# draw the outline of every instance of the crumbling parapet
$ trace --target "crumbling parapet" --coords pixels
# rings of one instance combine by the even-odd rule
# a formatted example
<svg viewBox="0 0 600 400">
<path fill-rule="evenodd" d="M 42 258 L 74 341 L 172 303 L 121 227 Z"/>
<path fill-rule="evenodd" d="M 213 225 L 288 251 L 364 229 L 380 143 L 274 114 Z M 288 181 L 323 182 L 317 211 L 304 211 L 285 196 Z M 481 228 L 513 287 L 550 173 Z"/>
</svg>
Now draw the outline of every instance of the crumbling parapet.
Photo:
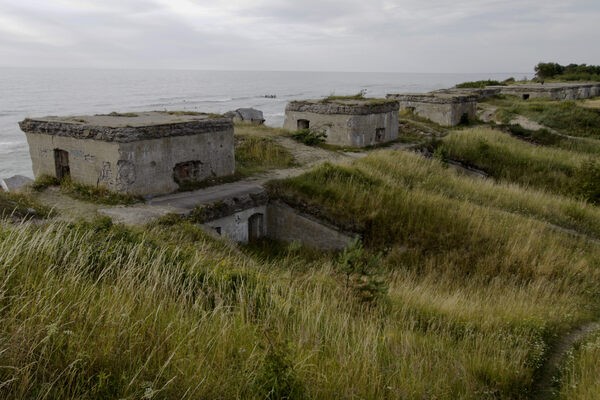
<svg viewBox="0 0 600 400">
<path fill-rule="evenodd" d="M 96 186 L 102 186 L 112 191 L 147 196 L 172 192 L 189 183 L 199 182 L 209 178 L 234 174 L 235 165 L 234 154 L 233 121 L 229 118 L 208 114 L 184 112 L 144 112 L 138 113 L 67 117 L 50 117 L 27 119 L 20 123 L 20 127 L 26 134 L 35 176 L 48 175 L 61 179 L 68 176 L 75 182 Z"/>
<path fill-rule="evenodd" d="M 477 100 L 476 96 L 434 92 L 422 94 L 388 94 L 386 98 L 397 100 L 401 109 L 409 110 L 422 117 L 426 118 L 443 126 L 455 126 L 466 120 L 474 120 L 476 115 Z"/>
<path fill-rule="evenodd" d="M 292 101 L 286 107 L 284 128 L 293 131 L 305 129 L 310 129 L 325 132 L 327 136 L 326 143 L 342 146 L 365 147 L 389 142 L 398 139 L 398 115 L 399 105 L 395 100 L 383 99 L 343 99 L 329 100 L 316 100 Z"/>
</svg>

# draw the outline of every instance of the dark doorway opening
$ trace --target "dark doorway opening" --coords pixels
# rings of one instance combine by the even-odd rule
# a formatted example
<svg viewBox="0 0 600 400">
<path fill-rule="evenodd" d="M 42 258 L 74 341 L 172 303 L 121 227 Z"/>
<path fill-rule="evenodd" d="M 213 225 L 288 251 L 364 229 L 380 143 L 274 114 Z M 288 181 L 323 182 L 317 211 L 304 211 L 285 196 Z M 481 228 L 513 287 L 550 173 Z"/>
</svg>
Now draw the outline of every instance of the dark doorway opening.
<svg viewBox="0 0 600 400">
<path fill-rule="evenodd" d="M 528 100 L 530 98 L 530 94 L 523 94 L 523 97 L 522 95 L 523 100 Z"/>
<path fill-rule="evenodd" d="M 385 128 L 377 128 L 376 130 L 376 134 L 375 136 L 376 142 L 381 142 L 384 140 L 385 136 Z"/>
<path fill-rule="evenodd" d="M 203 163 L 200 161 L 186 161 L 188 162 L 179 163 L 175 165 L 173 172 L 173 177 L 176 183 L 180 184 L 184 183 L 195 182 L 199 181 L 203 176 Z"/>
<path fill-rule="evenodd" d="M 249 242 L 256 241 L 264 236 L 264 214 L 260 213 L 256 213 L 251 216 L 248 220 L 248 238 Z"/>
<path fill-rule="evenodd" d="M 310 129 L 310 121 L 305 119 L 299 119 L 297 122 L 297 126 L 298 130 Z"/>
<path fill-rule="evenodd" d="M 55 164 L 56 176 L 60 181 L 66 177 L 70 176 L 69 153 L 66 151 L 58 149 L 54 149 L 54 156 Z"/>
</svg>

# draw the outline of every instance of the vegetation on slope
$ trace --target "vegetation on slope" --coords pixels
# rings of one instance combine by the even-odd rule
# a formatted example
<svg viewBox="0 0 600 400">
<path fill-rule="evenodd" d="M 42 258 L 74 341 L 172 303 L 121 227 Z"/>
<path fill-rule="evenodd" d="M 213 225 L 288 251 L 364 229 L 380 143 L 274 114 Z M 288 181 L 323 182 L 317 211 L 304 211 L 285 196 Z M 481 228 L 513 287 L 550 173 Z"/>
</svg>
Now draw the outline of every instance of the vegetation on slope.
<svg viewBox="0 0 600 400">
<path fill-rule="evenodd" d="M 12 193 L 7 193 L 1 190 L 0 191 L 0 218 L 5 217 L 10 217 L 18 219 L 32 217 L 41 218 L 45 218 L 51 215 L 51 210 L 47 207 L 34 200 L 28 196 L 22 194 Z"/>
<path fill-rule="evenodd" d="M 512 136 L 543 146 L 553 147 L 580 153 L 589 154 L 600 156 L 600 140 L 585 138 L 576 138 L 568 137 L 552 132 L 547 129 L 532 130 L 524 128 L 521 125 L 509 124 L 507 125 L 500 125 L 496 127 L 511 134 Z"/>
<path fill-rule="evenodd" d="M 597 332 L 576 345 L 568 354 L 562 365 L 559 386 L 560 390 L 557 398 L 567 400 L 575 399 L 582 400 L 594 400 L 600 398 L 600 367 L 598 360 L 600 360 L 600 332 Z"/>
<path fill-rule="evenodd" d="M 288 168 L 294 165 L 294 157 L 287 149 L 276 143 L 272 138 L 264 136 L 248 135 L 236 135 L 235 155 L 236 161 L 236 172 L 245 176 L 271 169 L 282 168 Z"/>
<path fill-rule="evenodd" d="M 94 186 L 75 182 L 68 177 L 60 180 L 55 177 L 47 175 L 42 175 L 36 179 L 32 186 L 33 190 L 42 191 L 51 186 L 59 186 L 61 191 L 76 199 L 99 204 L 118 205 L 130 205 L 142 201 L 142 197 L 128 194 L 117 193 L 109 190 L 103 186 Z"/>
<path fill-rule="evenodd" d="M 573 136 L 587 137 L 600 139 L 600 112 L 594 109 L 580 106 L 582 105 L 575 101 L 556 101 L 544 99 L 535 99 L 523 100 L 513 96 L 498 96 L 485 102 L 499 108 L 497 114 L 504 123 L 509 123 L 517 115 L 523 115 L 545 126 L 556 130 L 561 133 Z"/>
<path fill-rule="evenodd" d="M 556 193 L 596 201 L 596 196 L 589 194 L 581 188 L 588 186 L 593 189 L 600 184 L 596 181 L 598 165 L 594 156 L 561 149 L 554 149 L 527 143 L 500 132 L 483 128 L 469 130 L 457 131 L 447 136 L 439 143 L 434 143 L 434 147 L 447 158 L 460 161 L 466 164 L 483 170 L 498 180 L 517 183 L 521 185 L 534 187 Z"/>
</svg>

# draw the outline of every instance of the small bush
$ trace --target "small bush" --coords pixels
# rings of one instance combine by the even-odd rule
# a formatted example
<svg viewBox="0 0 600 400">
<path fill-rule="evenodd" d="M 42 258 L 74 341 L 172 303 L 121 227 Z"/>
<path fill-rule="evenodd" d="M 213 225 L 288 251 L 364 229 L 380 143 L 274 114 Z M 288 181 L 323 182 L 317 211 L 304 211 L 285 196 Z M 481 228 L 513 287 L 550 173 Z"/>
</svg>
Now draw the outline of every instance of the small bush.
<svg viewBox="0 0 600 400">
<path fill-rule="evenodd" d="M 381 253 L 371 254 L 366 253 L 362 243 L 359 239 L 355 239 L 343 252 L 338 259 L 337 269 L 344 277 L 346 288 L 352 291 L 361 302 L 368 303 L 374 302 L 386 296 L 388 288 L 383 278 L 381 270 L 382 257 Z"/>
<path fill-rule="evenodd" d="M 314 146 L 319 144 L 325 142 L 327 137 L 327 133 L 323 130 L 322 131 L 314 129 L 302 129 L 304 130 L 299 130 L 292 134 L 292 138 L 306 145 L 310 146 Z"/>
<path fill-rule="evenodd" d="M 142 197 L 128 194 L 115 193 L 102 186 L 96 187 L 89 185 L 74 182 L 69 178 L 67 177 L 60 182 L 61 190 L 66 193 L 77 199 L 91 202 L 101 204 L 115 205 L 119 204 L 124 205 L 130 205 L 141 201 Z"/>
<path fill-rule="evenodd" d="M 257 395 L 264 399 L 301 399 L 305 397 L 305 390 L 303 385 L 297 376 L 290 356 L 291 350 L 290 346 L 282 343 L 272 337 L 269 332 L 266 332 L 267 345 L 266 345 L 264 361 L 255 381 L 255 391 Z"/>
</svg>

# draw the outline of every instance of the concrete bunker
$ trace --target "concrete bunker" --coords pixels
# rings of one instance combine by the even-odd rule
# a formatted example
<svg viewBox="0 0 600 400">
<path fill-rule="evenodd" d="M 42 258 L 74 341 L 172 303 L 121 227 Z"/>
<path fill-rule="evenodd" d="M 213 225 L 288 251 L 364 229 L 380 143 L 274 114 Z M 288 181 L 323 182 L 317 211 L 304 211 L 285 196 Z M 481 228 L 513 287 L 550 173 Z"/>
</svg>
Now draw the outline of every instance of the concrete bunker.
<svg viewBox="0 0 600 400">
<path fill-rule="evenodd" d="M 313 129 L 327 133 L 326 143 L 342 146 L 364 147 L 392 141 L 398 139 L 398 114 L 399 106 L 397 101 L 382 99 L 341 99 L 331 100 L 326 99 L 322 100 L 315 100 L 293 101 L 286 106 L 284 128 L 292 131 L 304 129 Z"/>
<path fill-rule="evenodd" d="M 354 235 L 342 232 L 338 228 L 311 216 L 300 212 L 283 203 L 270 200 L 262 188 L 253 186 L 243 193 L 239 192 L 233 196 L 203 205 L 199 211 L 202 215 L 201 224 L 215 233 L 240 243 L 250 243 L 263 238 L 269 238 L 287 242 L 300 242 L 309 247 L 325 250 L 334 250 L 343 249 L 354 239 Z"/>
<path fill-rule="evenodd" d="M 556 100 L 571 100 L 584 99 L 594 97 L 600 93 L 600 83 L 590 82 L 575 83 L 553 82 L 542 84 L 524 84 L 504 86 L 489 86 L 485 89 L 496 90 L 501 94 L 518 96 L 524 100 L 536 98 L 546 98 Z"/>
<path fill-rule="evenodd" d="M 474 119 L 476 115 L 477 100 L 477 96 L 466 95 L 454 93 L 436 92 L 422 94 L 388 94 L 386 98 L 398 100 L 401 108 L 412 112 L 422 117 L 427 118 L 443 126 L 455 126 L 466 121 Z"/>
<path fill-rule="evenodd" d="M 96 186 L 102 186 L 112 191 L 147 196 L 173 192 L 185 184 L 200 182 L 209 178 L 231 175 L 235 170 L 233 124 L 230 118 L 200 113 L 154 112 L 67 117 L 48 117 L 23 120 L 19 125 L 26 134 L 35 177 L 50 175 L 62 179 L 68 175 L 75 182 Z"/>
</svg>

